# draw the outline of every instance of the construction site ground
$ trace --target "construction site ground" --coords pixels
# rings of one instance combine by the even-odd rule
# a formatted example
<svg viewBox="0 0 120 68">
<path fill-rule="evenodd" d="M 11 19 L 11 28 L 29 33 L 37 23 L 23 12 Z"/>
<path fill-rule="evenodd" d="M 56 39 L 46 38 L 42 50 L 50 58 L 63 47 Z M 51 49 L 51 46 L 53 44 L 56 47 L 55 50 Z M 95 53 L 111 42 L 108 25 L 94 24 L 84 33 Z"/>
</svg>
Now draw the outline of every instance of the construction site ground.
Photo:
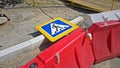
<svg viewBox="0 0 120 68">
<path fill-rule="evenodd" d="M 57 0 L 53 0 L 55 4 L 60 4 L 57 7 L 55 6 L 51 3 L 51 7 L 50 5 L 48 6 L 41 5 L 41 6 L 34 8 L 36 7 L 29 7 L 25 5 L 22 4 L 20 5 L 15 6 L 17 7 L 5 9 L 1 11 L 1 13 L 5 13 L 10 19 L 10 21 L 3 25 L 0 25 L 0 50 L 6 49 L 7 48 L 18 44 L 24 42 L 33 38 L 41 34 L 35 28 L 35 26 L 41 23 L 43 23 L 50 20 L 51 19 L 50 17 L 54 18 L 59 17 L 61 17 L 67 20 L 71 20 L 81 15 L 82 16 L 88 16 L 85 14 L 97 13 L 92 11 L 91 11 L 76 7 L 72 6 L 67 6 L 62 2 Z M 22 65 L 23 65 L 32 59 L 38 54 L 42 51 L 38 50 L 40 49 L 38 48 L 35 49 L 30 51 L 27 51 L 4 62 L 0 64 L 0 68 L 17 68 Z M 97 64 L 93 65 L 92 68 L 120 68 L 120 60 L 119 58 L 115 58 L 115 59 L 110 60 Z M 23 7 L 20 7 L 21 6 Z"/>
</svg>

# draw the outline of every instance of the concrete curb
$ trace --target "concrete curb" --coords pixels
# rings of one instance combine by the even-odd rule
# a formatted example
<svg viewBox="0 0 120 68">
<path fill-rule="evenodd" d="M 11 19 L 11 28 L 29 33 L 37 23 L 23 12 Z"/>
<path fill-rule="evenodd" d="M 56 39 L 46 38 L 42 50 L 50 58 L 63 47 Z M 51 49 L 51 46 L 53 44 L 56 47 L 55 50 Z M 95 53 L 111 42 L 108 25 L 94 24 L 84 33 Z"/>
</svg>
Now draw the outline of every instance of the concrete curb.
<svg viewBox="0 0 120 68">
<path fill-rule="evenodd" d="M 8 48 L 1 51 L 0 52 L 0 63 L 1 63 L 10 59 L 11 58 L 12 58 L 20 54 L 21 53 L 22 53 L 28 50 L 32 50 L 37 47 L 40 46 L 40 45 L 44 39 L 44 37 L 45 36 L 41 35 L 28 41 L 26 41 L 22 43 L 16 45 Z"/>
<path fill-rule="evenodd" d="M 32 39 L 19 44 L 13 46 L 6 49 L 0 51 L 0 64 L 3 62 L 7 61 L 12 58 L 18 56 L 19 54 L 29 50 L 32 50 L 40 46 L 45 38 L 43 35 L 41 35 Z M 80 16 L 76 18 L 71 21 L 72 23 L 77 24 L 82 21 L 80 20 L 83 20 L 83 17 Z"/>
</svg>

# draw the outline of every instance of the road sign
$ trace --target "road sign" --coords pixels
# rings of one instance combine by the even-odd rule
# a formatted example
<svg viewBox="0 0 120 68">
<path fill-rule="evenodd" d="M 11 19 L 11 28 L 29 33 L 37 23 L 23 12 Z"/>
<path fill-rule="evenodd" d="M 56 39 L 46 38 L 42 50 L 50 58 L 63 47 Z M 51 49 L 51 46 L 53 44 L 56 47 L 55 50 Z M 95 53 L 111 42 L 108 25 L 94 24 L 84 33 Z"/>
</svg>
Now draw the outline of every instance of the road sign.
<svg viewBox="0 0 120 68">
<path fill-rule="evenodd" d="M 52 42 L 53 42 L 59 39 L 65 35 L 69 33 L 78 28 L 78 26 L 74 24 L 72 24 L 72 23 L 68 21 L 63 19 L 64 18 L 56 18 L 52 20 L 51 20 L 48 22 L 41 24 L 37 26 L 36 25 L 36 29 L 37 29 L 44 35 Z"/>
</svg>

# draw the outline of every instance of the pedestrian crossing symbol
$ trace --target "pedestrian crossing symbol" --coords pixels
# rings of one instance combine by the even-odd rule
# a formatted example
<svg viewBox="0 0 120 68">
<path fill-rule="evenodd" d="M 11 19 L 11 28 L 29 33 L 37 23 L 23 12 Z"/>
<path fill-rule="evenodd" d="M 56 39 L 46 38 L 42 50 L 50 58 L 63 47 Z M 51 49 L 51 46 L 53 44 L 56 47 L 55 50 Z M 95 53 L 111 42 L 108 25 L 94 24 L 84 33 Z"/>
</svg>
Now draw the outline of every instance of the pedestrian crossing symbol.
<svg viewBox="0 0 120 68">
<path fill-rule="evenodd" d="M 65 35 L 69 33 L 78 28 L 78 26 L 74 24 L 72 24 L 72 23 L 61 18 L 56 18 L 52 20 L 43 24 L 39 24 L 41 25 L 36 26 L 36 30 L 37 29 L 43 34 L 52 42 L 53 42 L 59 39 Z"/>
<path fill-rule="evenodd" d="M 51 28 L 51 32 L 53 36 L 58 33 L 62 31 L 63 30 L 65 30 L 72 27 L 68 25 L 64 25 L 53 23 L 50 24 Z"/>
</svg>

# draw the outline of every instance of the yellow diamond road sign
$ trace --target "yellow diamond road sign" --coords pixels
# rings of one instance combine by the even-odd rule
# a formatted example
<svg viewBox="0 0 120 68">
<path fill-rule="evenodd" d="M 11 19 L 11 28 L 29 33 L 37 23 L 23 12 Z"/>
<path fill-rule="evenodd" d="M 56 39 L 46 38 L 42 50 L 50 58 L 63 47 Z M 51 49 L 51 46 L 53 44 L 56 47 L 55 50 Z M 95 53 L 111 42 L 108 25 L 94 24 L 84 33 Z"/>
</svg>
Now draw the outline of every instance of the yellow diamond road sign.
<svg viewBox="0 0 120 68">
<path fill-rule="evenodd" d="M 78 26 L 74 24 L 72 24 L 72 23 L 68 21 L 63 19 L 64 18 L 56 18 L 54 19 L 49 21 L 45 23 L 41 24 L 37 26 L 36 27 L 37 31 L 38 30 L 44 35 L 52 42 L 53 42 L 59 39 L 69 33 L 78 28 Z"/>
</svg>

